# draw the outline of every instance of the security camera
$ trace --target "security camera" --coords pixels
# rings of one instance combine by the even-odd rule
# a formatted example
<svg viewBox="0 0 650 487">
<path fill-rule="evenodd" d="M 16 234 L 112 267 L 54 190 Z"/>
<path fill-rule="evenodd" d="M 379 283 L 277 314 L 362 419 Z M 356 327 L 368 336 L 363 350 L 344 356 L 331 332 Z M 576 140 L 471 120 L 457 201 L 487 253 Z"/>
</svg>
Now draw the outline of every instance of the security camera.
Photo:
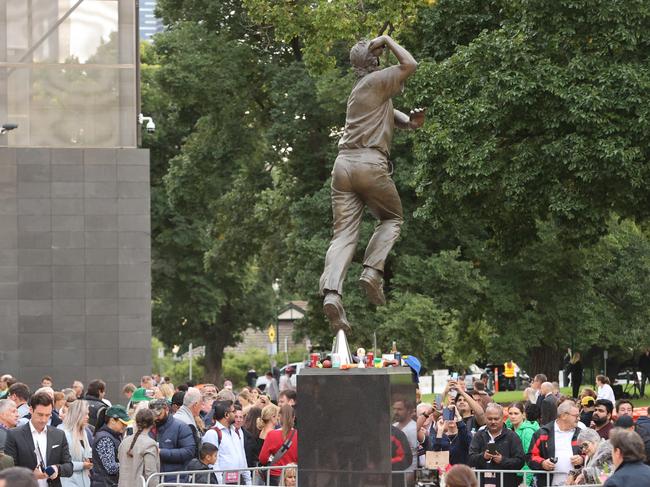
<svg viewBox="0 0 650 487">
<path fill-rule="evenodd" d="M 19 125 L 11 123 L 7 123 L 0 126 L 0 135 L 3 135 L 10 131 L 15 129 L 19 127 L 17 126 Z"/>
<path fill-rule="evenodd" d="M 145 127 L 148 133 L 152 133 L 155 132 L 156 126 L 152 118 L 153 117 L 146 117 L 142 115 L 144 114 L 139 114 L 138 118 L 138 122 L 142 125 L 146 122 L 146 126 Z"/>
</svg>

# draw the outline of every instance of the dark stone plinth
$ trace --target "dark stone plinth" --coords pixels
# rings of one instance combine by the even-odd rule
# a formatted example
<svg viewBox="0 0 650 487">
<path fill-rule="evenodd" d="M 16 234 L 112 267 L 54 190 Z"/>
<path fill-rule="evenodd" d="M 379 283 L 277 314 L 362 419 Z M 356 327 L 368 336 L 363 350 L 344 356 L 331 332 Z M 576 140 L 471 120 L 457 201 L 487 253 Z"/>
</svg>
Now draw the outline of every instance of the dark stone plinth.
<svg viewBox="0 0 650 487">
<path fill-rule="evenodd" d="M 391 445 L 392 403 L 398 399 L 415 402 L 415 388 L 409 368 L 395 368 L 375 368 L 343 370 L 335 369 L 303 369 L 297 377 L 299 437 L 299 481 L 301 487 L 348 487 L 367 486 L 380 487 L 404 486 L 404 476 L 398 475 L 394 482 L 391 466 Z"/>
</svg>

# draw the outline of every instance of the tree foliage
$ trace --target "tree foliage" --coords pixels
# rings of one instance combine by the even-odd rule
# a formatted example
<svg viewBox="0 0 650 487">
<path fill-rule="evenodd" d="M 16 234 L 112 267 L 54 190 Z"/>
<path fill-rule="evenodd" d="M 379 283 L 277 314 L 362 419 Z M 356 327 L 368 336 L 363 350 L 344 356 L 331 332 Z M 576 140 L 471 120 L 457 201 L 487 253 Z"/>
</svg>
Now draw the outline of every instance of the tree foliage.
<svg viewBox="0 0 650 487">
<path fill-rule="evenodd" d="M 647 232 L 650 140 L 649 4 L 641 0 L 561 0 L 550 2 L 488 0 L 285 2 L 262 0 L 159 0 L 159 9 L 168 28 L 146 55 L 152 67 L 145 69 L 144 104 L 160 120 L 158 133 L 144 140 L 153 150 L 154 285 L 156 330 L 168 344 L 202 340 L 208 345 L 207 372 L 216 378 L 224 346 L 237 342 L 244 327 L 265 325 L 273 313 L 270 282 L 280 276 L 285 297 L 309 299 L 310 309 L 298 330 L 326 347 L 332 337 L 321 311 L 317 288 L 331 229 L 329 180 L 352 80 L 348 67 L 348 48 L 357 39 L 389 31 L 417 57 L 420 67 L 395 106 L 427 108 L 427 122 L 420 132 L 396 135 L 391 156 L 405 212 L 402 235 L 385 267 L 388 306 L 380 310 L 368 304 L 356 287 L 363 251 L 374 226 L 370 217 L 363 223 L 359 248 L 345 284 L 345 306 L 352 324 L 351 346 L 370 346 L 375 335 L 382 349 L 396 339 L 401 349 L 421 357 L 425 363 L 463 366 L 475 361 L 501 361 L 509 358 L 554 376 L 565 347 L 596 352 L 608 348 L 624 357 L 643 344 L 650 306 L 643 299 L 650 263 L 650 245 Z"/>
</svg>

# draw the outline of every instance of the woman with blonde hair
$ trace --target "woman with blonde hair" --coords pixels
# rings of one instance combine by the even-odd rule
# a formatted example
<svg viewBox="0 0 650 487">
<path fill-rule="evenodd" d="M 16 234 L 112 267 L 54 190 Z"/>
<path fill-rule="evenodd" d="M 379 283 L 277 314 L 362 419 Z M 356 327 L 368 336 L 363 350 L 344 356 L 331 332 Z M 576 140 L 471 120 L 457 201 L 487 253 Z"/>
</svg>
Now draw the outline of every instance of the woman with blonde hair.
<svg viewBox="0 0 650 487">
<path fill-rule="evenodd" d="M 274 404 L 270 404 L 261 409 L 261 413 L 255 418 L 255 426 L 258 432 L 256 440 L 255 451 L 255 462 L 256 466 L 259 465 L 259 456 L 265 439 L 269 432 L 273 431 L 277 425 L 280 408 Z M 253 485 L 267 485 L 266 477 L 268 471 L 263 471 L 260 479 L 253 479 L 258 482 Z M 247 424 L 251 425 L 252 419 Z M 256 409 L 260 409 L 257 405 Z"/>
<path fill-rule="evenodd" d="M 297 483 L 297 464 L 290 463 L 286 467 L 282 472 L 280 482 L 280 486 L 287 487 L 296 487 Z"/>
<path fill-rule="evenodd" d="M 262 465 L 275 466 L 280 466 L 287 465 L 291 463 L 297 463 L 298 459 L 298 436 L 297 431 L 294 427 L 295 417 L 294 408 L 289 405 L 285 405 L 280 408 L 280 413 L 281 429 L 274 430 L 267 433 L 259 458 Z M 270 469 L 270 481 L 269 485 L 276 486 L 280 485 L 281 470 L 275 469 Z"/>
<path fill-rule="evenodd" d="M 149 437 L 149 433 L 154 424 L 154 418 L 152 410 L 148 409 L 139 409 L 136 415 L 136 431 L 134 435 L 127 438 L 121 442 L 118 451 L 118 458 L 120 467 L 120 471 L 118 487 L 130 487 L 140 484 L 140 475 L 147 479 L 153 474 L 160 471 L 160 463 L 158 446 L 156 441 Z M 158 485 L 153 479 L 148 485 Z"/>
<path fill-rule="evenodd" d="M 252 395 L 249 390 L 245 389 L 243 389 L 238 395 L 238 399 L 242 407 L 244 408 L 253 404 L 253 399 Z"/>
<path fill-rule="evenodd" d="M 89 412 L 88 403 L 84 400 L 76 400 L 68 406 L 63 423 L 58 427 L 64 431 L 73 465 L 73 474 L 70 478 L 60 477 L 62 487 L 87 487 L 91 486 L 90 470 L 93 466 L 92 459 L 92 447 L 87 428 L 89 416 Z"/>
<path fill-rule="evenodd" d="M 173 385 L 165 383 L 161 385 L 160 385 L 159 389 L 164 398 L 170 401 L 175 391 L 174 390 Z"/>
</svg>

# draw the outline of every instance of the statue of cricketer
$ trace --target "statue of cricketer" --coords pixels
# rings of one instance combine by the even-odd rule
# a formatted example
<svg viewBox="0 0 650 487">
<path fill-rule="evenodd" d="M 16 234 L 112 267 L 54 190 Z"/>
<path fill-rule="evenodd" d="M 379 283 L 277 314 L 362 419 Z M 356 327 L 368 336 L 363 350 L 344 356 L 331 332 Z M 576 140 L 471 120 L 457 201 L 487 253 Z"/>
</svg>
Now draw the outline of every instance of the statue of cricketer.
<svg viewBox="0 0 650 487">
<path fill-rule="evenodd" d="M 402 92 L 404 81 L 416 71 L 417 63 L 410 53 L 385 34 L 370 41 L 360 41 L 351 49 L 350 60 L 358 78 L 348 99 L 344 133 L 339 143 L 339 153 L 332 172 L 331 194 L 333 215 L 333 235 L 325 260 L 324 271 L 320 279 L 320 292 L 324 296 L 323 309 L 333 329 L 348 331 L 350 327 L 342 302 L 343 282 L 357 246 L 362 217 L 366 204 L 378 223 L 366 249 L 363 264 L 364 268 L 359 280 L 370 302 L 376 305 L 386 304 L 383 289 L 383 273 L 385 260 L 399 234 L 403 218 L 401 201 L 392 178 L 392 166 L 389 155 L 394 128 L 417 129 L 424 123 L 424 111 L 414 110 L 409 116 L 393 108 L 392 97 Z M 386 47 L 394 54 L 400 64 L 381 69 L 378 59 Z"/>
</svg>

